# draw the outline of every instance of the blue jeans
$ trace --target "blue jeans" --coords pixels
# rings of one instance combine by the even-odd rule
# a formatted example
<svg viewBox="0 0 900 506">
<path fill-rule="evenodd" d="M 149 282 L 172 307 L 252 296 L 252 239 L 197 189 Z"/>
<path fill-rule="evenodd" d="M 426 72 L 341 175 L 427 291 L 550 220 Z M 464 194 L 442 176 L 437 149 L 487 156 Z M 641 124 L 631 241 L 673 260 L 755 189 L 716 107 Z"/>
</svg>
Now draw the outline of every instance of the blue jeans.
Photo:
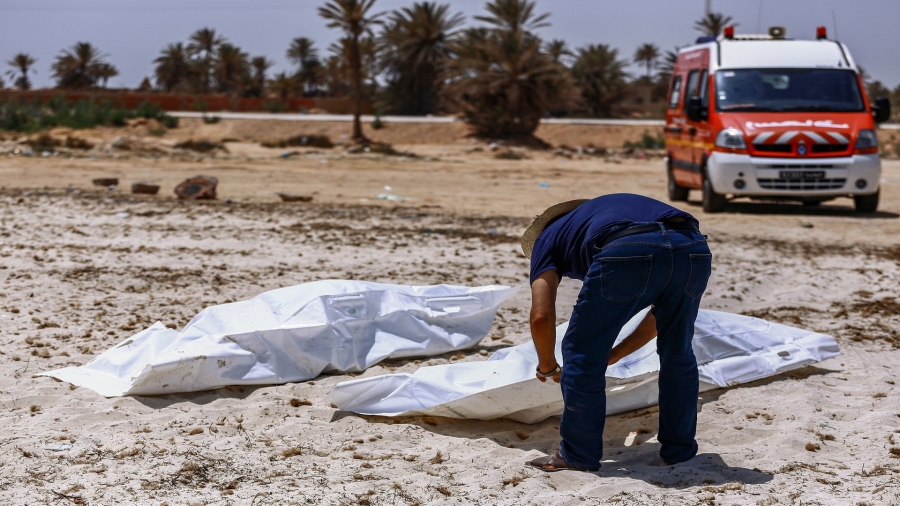
<svg viewBox="0 0 900 506">
<path fill-rule="evenodd" d="M 696 455 L 698 447 L 695 439 L 698 391 L 698 370 L 691 344 L 701 296 L 707 287 L 712 257 L 704 236 L 697 231 L 658 231 L 623 237 L 608 244 L 595 255 L 574 308 L 568 329 L 562 342 L 563 366 L 561 385 L 565 406 L 560 427 L 562 456 L 569 465 L 585 468 L 599 468 L 602 456 L 606 406 L 605 377 L 610 351 L 624 324 L 642 309 L 652 304 L 658 332 L 657 351 L 660 358 L 659 389 L 659 428 L 660 456 L 668 463 L 682 462 Z"/>
</svg>

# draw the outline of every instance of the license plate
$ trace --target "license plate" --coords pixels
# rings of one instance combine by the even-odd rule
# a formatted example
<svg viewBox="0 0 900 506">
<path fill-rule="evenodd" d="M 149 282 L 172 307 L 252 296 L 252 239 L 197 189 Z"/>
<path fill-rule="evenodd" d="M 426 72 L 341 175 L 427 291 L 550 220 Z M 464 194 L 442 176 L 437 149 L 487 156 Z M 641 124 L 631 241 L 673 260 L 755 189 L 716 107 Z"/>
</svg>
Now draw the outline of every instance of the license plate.
<svg viewBox="0 0 900 506">
<path fill-rule="evenodd" d="M 789 180 L 825 179 L 825 171 L 780 171 L 779 174 L 780 179 Z"/>
</svg>

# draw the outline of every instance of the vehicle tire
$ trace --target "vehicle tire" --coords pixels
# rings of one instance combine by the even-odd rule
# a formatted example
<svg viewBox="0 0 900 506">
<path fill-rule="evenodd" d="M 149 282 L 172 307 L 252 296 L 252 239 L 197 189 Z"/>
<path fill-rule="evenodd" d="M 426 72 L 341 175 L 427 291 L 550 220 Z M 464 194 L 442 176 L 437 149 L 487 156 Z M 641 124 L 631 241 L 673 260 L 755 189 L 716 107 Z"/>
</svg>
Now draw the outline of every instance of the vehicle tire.
<svg viewBox="0 0 900 506">
<path fill-rule="evenodd" d="M 714 191 L 709 177 L 704 174 L 702 193 L 702 207 L 704 212 L 711 213 L 716 213 L 724 211 L 726 203 L 725 195 L 719 194 Z"/>
<path fill-rule="evenodd" d="M 668 182 L 668 197 L 670 201 L 687 201 L 689 194 L 689 188 L 681 186 L 676 182 L 671 166 L 669 166 L 667 170 Z"/>
<path fill-rule="evenodd" d="M 863 213 L 872 213 L 876 211 L 879 203 L 880 190 L 872 195 L 858 195 L 854 196 L 855 211 Z"/>
</svg>

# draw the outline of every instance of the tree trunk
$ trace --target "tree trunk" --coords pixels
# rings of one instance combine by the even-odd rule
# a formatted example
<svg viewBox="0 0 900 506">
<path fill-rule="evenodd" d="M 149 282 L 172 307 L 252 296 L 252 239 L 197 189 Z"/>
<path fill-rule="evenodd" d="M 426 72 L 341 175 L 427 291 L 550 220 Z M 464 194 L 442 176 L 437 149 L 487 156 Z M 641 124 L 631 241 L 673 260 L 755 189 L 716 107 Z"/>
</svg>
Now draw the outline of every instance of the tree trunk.
<svg viewBox="0 0 900 506">
<path fill-rule="evenodd" d="M 358 143 L 366 142 L 367 140 L 362 132 L 360 119 L 362 106 L 361 57 L 359 49 L 359 36 L 354 33 L 351 43 L 351 61 L 353 77 L 354 107 L 354 113 L 352 139 Z"/>
</svg>

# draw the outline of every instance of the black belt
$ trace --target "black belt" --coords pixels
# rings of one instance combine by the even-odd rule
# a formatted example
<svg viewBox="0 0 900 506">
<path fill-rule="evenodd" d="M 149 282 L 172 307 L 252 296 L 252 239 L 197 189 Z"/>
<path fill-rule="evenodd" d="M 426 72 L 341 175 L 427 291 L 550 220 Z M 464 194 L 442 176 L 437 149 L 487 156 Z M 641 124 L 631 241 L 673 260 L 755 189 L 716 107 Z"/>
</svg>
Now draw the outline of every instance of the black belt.
<svg viewBox="0 0 900 506">
<path fill-rule="evenodd" d="M 694 231 L 699 232 L 699 228 L 697 224 L 691 221 L 683 221 L 679 222 L 659 222 L 651 224 L 637 225 L 616 231 L 608 235 L 598 242 L 595 247 L 598 251 L 611 242 L 624 237 L 651 232 L 657 232 L 662 231 L 663 226 L 665 230 L 680 231 Z"/>
</svg>

